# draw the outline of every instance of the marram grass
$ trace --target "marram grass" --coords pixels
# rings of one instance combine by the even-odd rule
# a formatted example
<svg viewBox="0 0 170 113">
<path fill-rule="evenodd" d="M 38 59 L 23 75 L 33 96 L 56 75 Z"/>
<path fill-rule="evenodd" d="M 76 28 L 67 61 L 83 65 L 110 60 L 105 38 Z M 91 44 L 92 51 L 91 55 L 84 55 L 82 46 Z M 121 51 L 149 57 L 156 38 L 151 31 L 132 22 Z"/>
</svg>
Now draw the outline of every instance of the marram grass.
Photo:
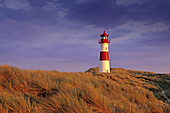
<svg viewBox="0 0 170 113">
<path fill-rule="evenodd" d="M 170 89 L 161 87 L 161 85 L 169 85 L 170 75 L 166 74 L 163 75 L 150 72 L 134 71 L 122 69 L 111 69 L 111 74 L 103 74 L 97 73 L 98 68 L 92 68 L 85 72 L 72 73 L 53 71 L 29 70 L 21 70 L 17 68 L 6 65 L 2 65 L 0 68 L 0 113 L 9 113 L 13 112 L 24 113 L 41 113 L 45 112 L 50 113 L 56 112 L 57 113 L 115 113 L 170 113 L 170 106 L 167 102 L 166 98 L 161 94 L 161 90 L 167 90 L 167 95 L 169 90 Z"/>
</svg>

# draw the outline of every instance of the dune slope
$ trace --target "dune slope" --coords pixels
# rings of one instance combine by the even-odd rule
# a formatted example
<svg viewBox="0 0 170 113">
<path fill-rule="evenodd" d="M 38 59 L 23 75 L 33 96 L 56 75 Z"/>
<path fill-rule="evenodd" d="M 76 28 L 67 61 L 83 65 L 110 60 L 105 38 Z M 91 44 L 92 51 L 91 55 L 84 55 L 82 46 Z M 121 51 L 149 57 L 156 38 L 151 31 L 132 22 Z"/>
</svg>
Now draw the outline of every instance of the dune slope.
<svg viewBox="0 0 170 113">
<path fill-rule="evenodd" d="M 98 73 L 98 68 L 92 68 L 84 72 L 71 73 L 54 71 L 30 70 L 23 70 L 13 67 L 6 65 L 2 65 L 0 68 L 0 112 L 4 113 L 9 112 L 23 112 L 28 113 L 41 112 L 57 112 L 62 113 L 66 112 L 85 113 L 104 113 L 102 112 L 111 113 L 151 113 L 166 113 L 170 112 L 170 104 L 168 104 L 168 99 L 170 95 L 169 91 L 170 81 L 170 74 L 158 74 L 151 72 L 137 71 L 129 70 L 118 68 L 112 68 L 110 74 L 104 74 Z M 162 90 L 164 92 L 162 95 Z"/>
</svg>

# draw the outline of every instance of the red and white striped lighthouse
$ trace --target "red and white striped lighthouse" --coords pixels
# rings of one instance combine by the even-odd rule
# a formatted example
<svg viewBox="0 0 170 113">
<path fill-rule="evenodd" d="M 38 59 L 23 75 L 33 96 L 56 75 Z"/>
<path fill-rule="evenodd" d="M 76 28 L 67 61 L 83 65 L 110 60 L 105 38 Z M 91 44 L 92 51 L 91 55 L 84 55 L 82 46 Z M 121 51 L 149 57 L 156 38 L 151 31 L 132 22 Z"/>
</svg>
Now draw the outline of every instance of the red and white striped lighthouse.
<svg viewBox="0 0 170 113">
<path fill-rule="evenodd" d="M 98 42 L 99 42 L 100 45 L 101 43 L 100 57 L 100 59 L 99 72 L 108 73 L 110 73 L 110 69 L 109 56 L 109 50 L 108 46 L 110 42 L 110 38 L 109 40 L 108 37 L 109 35 L 106 34 L 104 30 L 104 32 L 101 36 L 100 34 L 101 38 Z"/>
</svg>

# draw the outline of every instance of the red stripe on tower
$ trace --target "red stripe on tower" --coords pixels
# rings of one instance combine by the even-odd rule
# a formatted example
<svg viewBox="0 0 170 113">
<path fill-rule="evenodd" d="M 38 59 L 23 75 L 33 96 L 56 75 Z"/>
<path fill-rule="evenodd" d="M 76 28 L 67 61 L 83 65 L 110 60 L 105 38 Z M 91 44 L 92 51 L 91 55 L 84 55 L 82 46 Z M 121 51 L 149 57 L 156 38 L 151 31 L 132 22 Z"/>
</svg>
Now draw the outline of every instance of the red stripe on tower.
<svg viewBox="0 0 170 113">
<path fill-rule="evenodd" d="M 100 61 L 107 60 L 109 60 L 109 52 L 100 52 Z"/>
<path fill-rule="evenodd" d="M 102 43 L 110 43 L 110 40 L 106 39 L 103 39 L 99 40 L 100 45 Z"/>
</svg>

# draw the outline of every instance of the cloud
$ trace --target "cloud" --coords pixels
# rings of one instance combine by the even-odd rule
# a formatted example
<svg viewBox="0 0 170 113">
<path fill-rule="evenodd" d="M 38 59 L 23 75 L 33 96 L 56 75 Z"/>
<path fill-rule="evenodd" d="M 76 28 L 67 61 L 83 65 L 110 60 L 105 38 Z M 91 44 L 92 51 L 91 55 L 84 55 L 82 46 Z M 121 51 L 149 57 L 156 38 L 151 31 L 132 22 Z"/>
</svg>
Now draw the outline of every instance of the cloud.
<svg viewBox="0 0 170 113">
<path fill-rule="evenodd" d="M 26 0 L 4 0 L 4 5 L 8 8 L 16 10 L 17 9 L 26 9 L 30 8 L 29 2 Z"/>
<path fill-rule="evenodd" d="M 164 31 L 169 29 L 170 27 L 170 25 L 166 25 L 163 23 L 161 23 L 161 22 L 149 25 L 146 24 L 148 23 L 142 22 L 139 21 L 139 22 L 130 21 L 132 22 L 129 22 L 125 24 L 118 27 L 116 28 L 121 29 L 136 31 L 141 31 L 139 32 L 143 33 L 151 31 Z"/>
<path fill-rule="evenodd" d="M 117 0 L 116 3 L 117 5 L 121 6 L 125 6 L 125 7 L 130 5 L 139 4 L 143 4 L 143 0 Z"/>
<path fill-rule="evenodd" d="M 78 5 L 80 3 L 82 3 L 91 1 L 93 0 L 77 0 Z"/>
<path fill-rule="evenodd" d="M 111 29 L 108 30 L 110 31 L 114 31 L 115 33 L 121 31 L 129 31 L 124 34 L 120 36 L 116 37 L 113 39 L 113 43 L 111 44 L 116 43 L 120 43 L 120 42 L 132 39 L 135 39 L 142 38 L 142 36 L 144 33 L 155 32 L 160 32 L 170 30 L 170 25 L 166 25 L 163 23 L 161 23 L 161 22 L 149 25 L 144 22 L 136 22 L 133 21 L 126 23 L 120 26 L 119 26 L 113 30 Z"/>
<path fill-rule="evenodd" d="M 46 1 L 43 7 L 43 9 L 45 9 L 49 11 L 55 10 L 56 12 L 59 16 L 60 17 L 62 18 L 65 17 L 66 13 L 67 14 L 69 10 L 68 8 L 64 6 L 64 3 L 60 3 L 60 1 L 56 0 L 54 1 Z"/>
<path fill-rule="evenodd" d="M 110 28 L 116 27 L 128 22 L 129 21 L 144 21 L 148 23 L 149 24 L 153 24 L 160 21 L 166 24 L 170 23 L 170 18 L 168 10 L 169 10 L 169 5 L 166 1 L 162 2 L 159 2 L 159 0 L 154 0 L 156 1 L 150 0 L 152 1 L 140 0 L 117 0 L 119 1 L 113 0 L 114 1 L 109 0 L 105 1 L 101 0 L 96 0 L 98 1 L 94 1 L 84 2 L 80 4 L 73 4 L 70 6 L 68 6 L 69 10 L 69 11 L 66 16 L 66 18 L 72 20 L 76 20 L 79 22 L 90 25 L 93 25 L 97 27 Z M 103 6 L 108 6 L 103 8 L 102 9 Z"/>
</svg>

